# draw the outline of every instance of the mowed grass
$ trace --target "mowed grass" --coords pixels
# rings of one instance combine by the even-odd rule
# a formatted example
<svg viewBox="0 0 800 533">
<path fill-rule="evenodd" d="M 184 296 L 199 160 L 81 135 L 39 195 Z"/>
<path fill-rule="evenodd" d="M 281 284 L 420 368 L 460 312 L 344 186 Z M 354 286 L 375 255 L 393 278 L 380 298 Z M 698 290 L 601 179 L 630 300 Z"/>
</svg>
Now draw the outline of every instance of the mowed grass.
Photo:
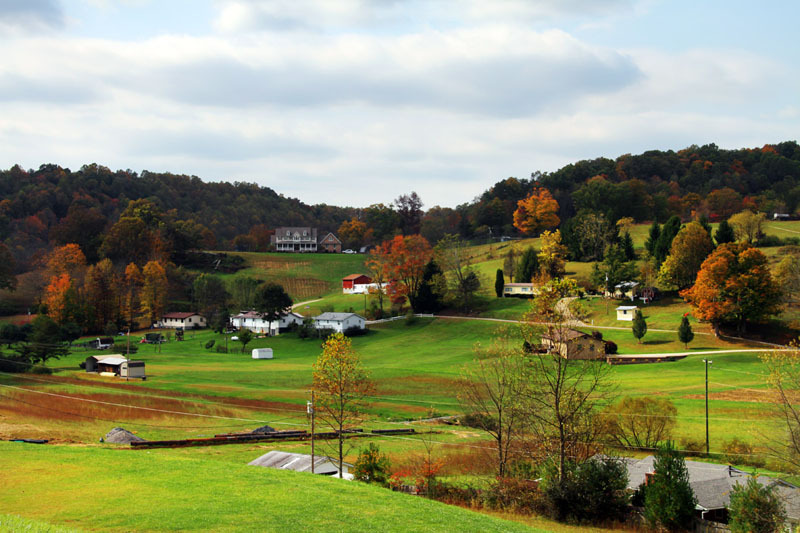
<svg viewBox="0 0 800 533">
<path fill-rule="evenodd" d="M 56 446 L 39 447 L 14 443 L 0 443 L 0 467 L 4 473 L 4 482 L 0 492 L 0 512 L 17 514 L 59 525 L 105 531 L 172 531 L 176 530 L 251 531 L 454 531 L 533 531 L 527 526 L 428 500 L 364 484 L 309 474 L 275 470 L 232 463 L 136 450 Z M 98 504 L 87 505 L 87 495 L 100 498 Z"/>
</svg>

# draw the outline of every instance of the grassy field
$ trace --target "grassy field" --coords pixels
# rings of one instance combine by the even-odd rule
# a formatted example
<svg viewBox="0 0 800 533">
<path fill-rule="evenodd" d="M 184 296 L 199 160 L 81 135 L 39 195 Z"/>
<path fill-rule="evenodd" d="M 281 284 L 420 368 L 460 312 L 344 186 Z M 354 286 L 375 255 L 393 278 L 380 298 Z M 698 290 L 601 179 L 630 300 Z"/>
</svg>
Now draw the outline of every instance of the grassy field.
<svg viewBox="0 0 800 533">
<path fill-rule="evenodd" d="M 320 476 L 267 469 L 218 460 L 118 449 L 53 446 L 41 447 L 12 443 L 0 443 L 0 467 L 4 473 L 4 489 L 0 489 L 0 512 L 13 513 L 59 525 L 105 531 L 159 531 L 192 530 L 234 531 L 243 529 L 255 531 L 452 531 L 454 525 L 464 531 L 533 531 L 527 526 L 428 500 L 358 483 Z"/>
</svg>

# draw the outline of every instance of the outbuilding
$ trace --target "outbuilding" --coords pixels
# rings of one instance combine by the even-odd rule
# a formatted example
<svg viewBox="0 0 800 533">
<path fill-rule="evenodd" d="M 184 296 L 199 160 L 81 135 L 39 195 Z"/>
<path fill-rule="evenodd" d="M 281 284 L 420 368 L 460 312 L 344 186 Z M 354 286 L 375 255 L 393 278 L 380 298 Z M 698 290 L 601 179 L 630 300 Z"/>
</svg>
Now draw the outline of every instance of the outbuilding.
<svg viewBox="0 0 800 533">
<path fill-rule="evenodd" d="M 261 348 L 257 349 L 252 349 L 252 359 L 273 359 L 273 350 L 270 348 Z"/>
<path fill-rule="evenodd" d="M 365 329 L 365 318 L 355 313 L 344 313 L 326 312 L 314 318 L 314 321 L 316 329 L 327 329 L 342 333 L 352 329 L 357 329 L 361 330 Z"/>
<path fill-rule="evenodd" d="M 593 360 L 605 357 L 605 344 L 603 340 L 583 332 L 569 328 L 553 328 L 542 336 L 542 345 L 548 352 L 560 354 L 563 358 L 568 359 Z"/>
<path fill-rule="evenodd" d="M 120 354 L 112 354 L 114 355 L 96 356 L 91 356 L 87 357 L 84 363 L 86 372 L 95 372 L 100 374 L 131 378 L 146 379 L 145 368 L 145 363 L 142 361 L 131 361 Z"/>
<path fill-rule="evenodd" d="M 363 274 L 352 274 L 342 278 L 342 289 L 344 294 L 362 294 L 368 290 L 368 286 L 372 283 L 372 279 L 368 276 Z"/>
<path fill-rule="evenodd" d="M 633 321 L 635 314 L 638 309 L 638 306 L 620 306 L 616 308 L 617 316 L 617 320 L 624 321 Z"/>
<path fill-rule="evenodd" d="M 301 472 L 311 472 L 312 459 L 311 455 L 293 453 L 278 451 L 271 451 L 266 454 L 248 463 L 249 465 Z M 315 474 L 334 476 L 338 477 L 339 469 L 336 461 L 329 457 L 325 456 L 316 455 L 313 462 Z M 342 478 L 351 479 L 354 477 L 348 471 L 354 465 L 347 463 L 342 463 Z"/>
</svg>

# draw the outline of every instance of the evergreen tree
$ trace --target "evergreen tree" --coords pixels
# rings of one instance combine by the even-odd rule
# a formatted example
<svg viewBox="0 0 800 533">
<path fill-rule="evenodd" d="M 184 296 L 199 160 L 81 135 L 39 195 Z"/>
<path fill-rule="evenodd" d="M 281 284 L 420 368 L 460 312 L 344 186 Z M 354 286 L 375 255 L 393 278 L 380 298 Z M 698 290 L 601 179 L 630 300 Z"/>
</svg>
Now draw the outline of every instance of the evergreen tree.
<svg viewBox="0 0 800 533">
<path fill-rule="evenodd" d="M 637 338 L 638 343 L 641 344 L 641 340 L 645 335 L 647 331 L 647 325 L 645 320 L 640 310 L 637 309 L 632 324 L 632 331 L 635 338 Z"/>
<path fill-rule="evenodd" d="M 729 514 L 730 518 L 729 525 L 732 533 L 778 533 L 785 530 L 786 514 L 784 505 L 777 491 L 775 484 L 763 485 L 757 481 L 757 477 L 753 474 L 744 486 L 737 484 L 730 495 Z"/>
<path fill-rule="evenodd" d="M 636 254 L 635 252 L 633 240 L 629 232 L 625 232 L 622 240 L 622 244 L 625 255 L 628 261 L 632 261 L 636 259 Z"/>
<path fill-rule="evenodd" d="M 723 220 L 720 224 L 717 230 L 714 235 L 714 238 L 718 246 L 727 243 L 735 242 L 736 239 L 734 231 L 732 227 L 727 220 Z"/>
<path fill-rule="evenodd" d="M 657 221 L 658 220 L 654 220 L 649 230 L 649 234 L 648 238 L 645 243 L 645 247 L 651 256 L 655 256 L 655 247 L 658 240 L 660 236 L 660 227 Z"/>
<path fill-rule="evenodd" d="M 496 273 L 495 288 L 496 296 L 499 298 L 503 296 L 503 292 L 505 283 L 502 269 L 497 269 Z"/>
<path fill-rule="evenodd" d="M 683 458 L 669 440 L 666 445 L 660 448 L 656 454 L 654 465 L 654 473 L 651 479 L 644 487 L 644 515 L 651 526 L 672 531 L 679 530 L 688 530 L 693 521 L 696 498 L 689 483 L 688 471 Z"/>
<path fill-rule="evenodd" d="M 515 274 L 515 281 L 519 283 L 530 283 L 535 276 L 539 273 L 539 266 L 538 253 L 533 246 L 526 248 L 519 262 Z"/>
<path fill-rule="evenodd" d="M 707 232 L 709 236 L 713 238 L 713 230 L 709 220 L 707 216 L 704 214 L 699 217 L 697 221 Z"/>
<path fill-rule="evenodd" d="M 443 274 L 439 265 L 432 259 L 426 264 L 423 276 L 423 280 L 418 291 L 416 302 L 416 311 L 424 313 L 434 313 L 442 309 L 442 295 L 436 288 L 437 279 L 440 279 Z"/>
<path fill-rule="evenodd" d="M 680 218 L 676 216 L 672 216 L 664 225 L 656 242 L 653 255 L 659 267 L 664 262 L 670 251 L 672 242 L 682 227 Z"/>
<path fill-rule="evenodd" d="M 684 343 L 686 349 L 688 349 L 688 343 L 692 341 L 694 337 L 694 333 L 693 332 L 687 316 L 684 315 L 678 330 L 678 335 L 680 342 Z"/>
</svg>

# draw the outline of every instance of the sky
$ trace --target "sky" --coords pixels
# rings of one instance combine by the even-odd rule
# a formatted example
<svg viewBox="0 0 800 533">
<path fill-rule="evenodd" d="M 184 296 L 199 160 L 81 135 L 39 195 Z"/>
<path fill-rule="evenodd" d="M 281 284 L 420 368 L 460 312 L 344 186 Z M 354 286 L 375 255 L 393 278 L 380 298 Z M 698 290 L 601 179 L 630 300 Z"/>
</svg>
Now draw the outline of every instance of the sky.
<svg viewBox="0 0 800 533">
<path fill-rule="evenodd" d="M 427 208 L 467 203 L 498 181 L 510 176 L 526 178 L 536 171 L 552 171 L 578 160 L 715 143 L 722 148 L 756 147 L 800 138 L 800 53 L 796 33 L 800 2 L 715 0 L 0 0 L 0 168 L 34 168 L 51 162 L 74 170 L 93 162 L 112 168 L 196 175 L 205 181 L 252 181 L 304 202 L 363 207 L 416 191 Z"/>
</svg>

